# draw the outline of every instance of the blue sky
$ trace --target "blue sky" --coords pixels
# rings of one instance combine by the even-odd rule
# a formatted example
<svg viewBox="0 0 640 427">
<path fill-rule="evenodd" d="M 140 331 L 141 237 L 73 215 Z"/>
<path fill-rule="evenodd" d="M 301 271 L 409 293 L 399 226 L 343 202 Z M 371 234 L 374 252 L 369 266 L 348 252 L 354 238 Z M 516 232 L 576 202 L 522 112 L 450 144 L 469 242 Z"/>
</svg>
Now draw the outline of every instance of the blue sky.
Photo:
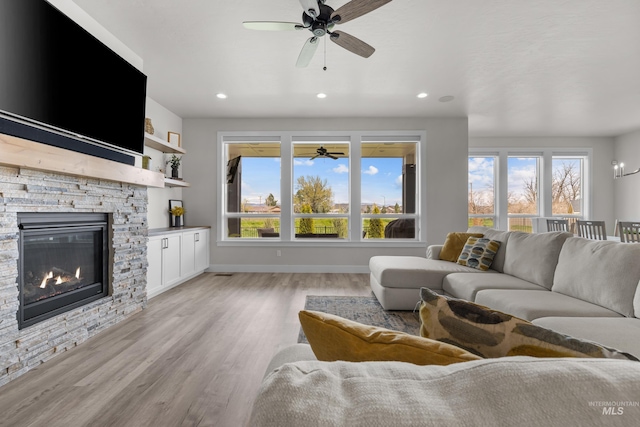
<svg viewBox="0 0 640 427">
<path fill-rule="evenodd" d="M 362 184 L 361 197 L 363 203 L 380 205 L 384 204 L 393 206 L 396 202 L 402 205 L 402 158 L 363 158 L 361 176 Z M 266 197 L 272 192 L 277 201 L 281 201 L 280 188 L 280 158 L 262 158 L 242 157 L 242 198 L 247 200 L 251 203 L 264 203 Z M 349 160 L 345 158 L 335 160 L 327 158 L 318 158 L 311 160 L 304 158 L 295 158 L 294 163 L 294 173 L 293 178 L 295 183 L 298 176 L 319 176 L 329 184 L 334 191 L 334 203 L 349 203 Z"/>
</svg>

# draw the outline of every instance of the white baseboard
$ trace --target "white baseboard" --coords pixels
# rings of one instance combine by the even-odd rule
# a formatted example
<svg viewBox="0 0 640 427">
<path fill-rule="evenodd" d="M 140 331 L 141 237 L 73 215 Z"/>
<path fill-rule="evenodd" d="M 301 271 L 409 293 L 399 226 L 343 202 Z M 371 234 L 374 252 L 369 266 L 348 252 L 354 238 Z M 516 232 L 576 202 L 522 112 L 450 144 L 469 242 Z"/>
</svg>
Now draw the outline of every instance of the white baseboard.
<svg viewBox="0 0 640 427">
<path fill-rule="evenodd" d="M 270 265 L 235 265 L 225 264 L 223 265 L 213 264 L 205 271 L 209 272 L 242 273 L 370 273 L 369 266 L 357 265 Z"/>
</svg>

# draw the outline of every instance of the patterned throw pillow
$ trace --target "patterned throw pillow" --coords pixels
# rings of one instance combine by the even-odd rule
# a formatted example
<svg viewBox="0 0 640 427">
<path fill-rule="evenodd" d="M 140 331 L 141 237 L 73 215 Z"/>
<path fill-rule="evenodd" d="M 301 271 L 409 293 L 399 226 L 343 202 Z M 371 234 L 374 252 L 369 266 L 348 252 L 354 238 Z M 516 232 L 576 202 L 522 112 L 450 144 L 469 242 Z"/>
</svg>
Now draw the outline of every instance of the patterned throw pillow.
<svg viewBox="0 0 640 427">
<path fill-rule="evenodd" d="M 496 254 L 500 246 L 501 242 L 483 238 L 473 237 L 469 237 L 457 261 L 458 264 L 484 271 L 487 271 L 491 265 Z"/>
<path fill-rule="evenodd" d="M 483 234 L 479 233 L 449 232 L 447 236 L 439 255 L 439 259 L 456 263 L 469 237 L 483 237 Z"/>
<path fill-rule="evenodd" d="M 493 358 L 510 356 L 608 358 L 639 361 L 634 356 L 596 343 L 575 338 L 533 324 L 527 321 L 484 306 L 463 300 L 440 295 L 427 288 L 421 288 L 420 316 L 421 320 L 420 336 L 455 345 L 477 355 L 487 358 Z"/>
<path fill-rule="evenodd" d="M 418 336 L 363 324 L 334 315 L 315 311 L 303 310 L 298 313 L 302 328 L 317 359 L 321 361 L 335 361 L 340 360 L 354 362 L 377 361 L 397 361 L 411 363 L 418 365 L 443 365 L 481 359 L 482 358 L 453 345 Z"/>
</svg>

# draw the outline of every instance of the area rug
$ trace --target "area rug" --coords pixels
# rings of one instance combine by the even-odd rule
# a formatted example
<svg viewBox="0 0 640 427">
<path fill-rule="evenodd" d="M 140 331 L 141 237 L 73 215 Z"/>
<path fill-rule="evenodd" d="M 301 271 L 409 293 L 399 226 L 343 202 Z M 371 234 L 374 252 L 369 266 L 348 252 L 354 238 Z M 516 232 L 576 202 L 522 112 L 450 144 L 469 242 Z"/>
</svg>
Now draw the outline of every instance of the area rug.
<svg viewBox="0 0 640 427">
<path fill-rule="evenodd" d="M 306 297 L 305 310 L 317 311 L 332 314 L 361 323 L 365 324 L 408 333 L 414 335 L 419 335 L 420 322 L 418 312 L 408 311 L 385 311 L 374 296 L 315 296 L 311 295 Z M 298 343 L 308 343 L 308 342 L 301 328 L 298 338 Z"/>
</svg>

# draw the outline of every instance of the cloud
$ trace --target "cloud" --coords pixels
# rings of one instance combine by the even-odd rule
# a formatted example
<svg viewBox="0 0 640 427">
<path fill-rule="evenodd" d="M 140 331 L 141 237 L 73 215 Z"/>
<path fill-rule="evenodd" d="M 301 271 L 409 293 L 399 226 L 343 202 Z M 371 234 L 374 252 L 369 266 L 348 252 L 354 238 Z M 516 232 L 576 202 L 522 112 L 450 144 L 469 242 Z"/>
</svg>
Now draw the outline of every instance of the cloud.
<svg viewBox="0 0 640 427">
<path fill-rule="evenodd" d="M 402 188 L 403 180 L 403 179 L 402 175 L 400 175 L 396 178 L 395 183 L 395 185 L 400 188 Z"/>
<path fill-rule="evenodd" d="M 344 173 L 348 173 L 349 170 L 347 166 L 343 164 L 341 164 L 331 170 L 335 173 L 341 174 Z"/>
<path fill-rule="evenodd" d="M 372 175 L 376 175 L 379 171 L 377 168 L 371 165 L 372 166 L 369 166 L 368 170 L 363 171 L 364 174 Z"/>
<path fill-rule="evenodd" d="M 313 166 L 314 164 L 314 162 L 313 161 L 309 159 L 305 160 L 300 160 L 294 159 L 294 165 L 297 166 Z"/>
</svg>

